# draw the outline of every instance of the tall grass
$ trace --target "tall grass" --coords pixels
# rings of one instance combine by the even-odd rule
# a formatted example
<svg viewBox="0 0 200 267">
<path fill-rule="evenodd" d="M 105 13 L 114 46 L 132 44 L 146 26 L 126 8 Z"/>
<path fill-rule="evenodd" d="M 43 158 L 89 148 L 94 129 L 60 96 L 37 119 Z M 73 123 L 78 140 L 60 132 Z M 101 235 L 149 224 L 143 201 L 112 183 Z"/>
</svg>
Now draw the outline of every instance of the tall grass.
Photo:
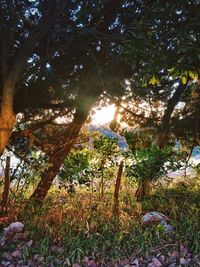
<svg viewBox="0 0 200 267">
<path fill-rule="evenodd" d="M 106 193 L 103 199 L 99 199 L 99 195 L 91 194 L 90 192 L 82 191 L 77 192 L 73 197 L 63 192 L 51 191 L 42 208 L 37 209 L 33 207 L 23 212 L 20 218 L 23 222 L 29 234 L 29 239 L 34 240 L 34 247 L 26 249 L 24 257 L 30 257 L 31 254 L 42 254 L 48 259 L 52 261 L 52 255 L 51 246 L 57 246 L 62 249 L 54 256 L 68 259 L 72 262 L 79 261 L 86 255 L 94 256 L 102 259 L 116 259 L 125 256 L 138 255 L 142 255 L 153 252 L 158 246 L 160 251 L 165 250 L 168 245 L 176 246 L 177 242 L 183 242 L 188 244 L 192 252 L 196 253 L 200 253 L 200 224 L 199 220 L 200 208 L 200 192 L 196 184 L 187 185 L 178 185 L 172 188 L 155 190 L 154 194 L 140 203 L 135 200 L 132 190 L 127 189 L 122 191 L 120 197 L 120 216 L 118 220 L 112 215 L 112 205 L 113 201 L 111 192 Z M 141 216 L 150 211 L 158 211 L 163 213 L 169 217 L 172 224 L 175 228 L 174 234 L 170 236 L 166 235 L 162 228 L 157 226 L 150 228 L 140 225 Z"/>
</svg>

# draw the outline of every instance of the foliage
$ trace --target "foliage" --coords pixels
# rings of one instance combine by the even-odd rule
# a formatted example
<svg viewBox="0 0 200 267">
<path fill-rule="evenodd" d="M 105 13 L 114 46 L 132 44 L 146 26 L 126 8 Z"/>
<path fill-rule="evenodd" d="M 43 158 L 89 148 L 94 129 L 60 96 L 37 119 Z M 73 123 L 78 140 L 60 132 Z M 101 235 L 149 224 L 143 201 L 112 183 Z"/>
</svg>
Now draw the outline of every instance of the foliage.
<svg viewBox="0 0 200 267">
<path fill-rule="evenodd" d="M 174 78 L 172 79 L 180 78 L 183 84 L 186 84 L 188 79 L 197 80 L 199 69 L 197 61 L 199 54 L 199 44 L 200 40 L 198 30 L 196 26 L 199 19 L 199 15 L 198 11 L 199 3 L 198 1 L 179 2 L 168 3 L 170 2 L 154 1 L 151 5 L 151 12 L 149 9 L 150 7 L 148 2 L 144 2 L 139 5 L 140 12 L 138 12 L 137 18 L 134 18 L 129 29 L 131 36 L 130 40 L 125 43 L 125 58 L 140 75 L 143 86 L 151 85 L 156 86 L 160 86 L 160 81 L 168 75 Z M 169 14 L 166 20 L 166 12 Z M 146 60 L 148 57 L 148 65 Z"/>
<path fill-rule="evenodd" d="M 75 148 L 69 155 L 65 161 L 63 166 L 59 174 L 59 179 L 60 187 L 64 187 L 68 189 L 68 192 L 75 192 L 75 189 L 77 186 L 84 185 L 93 190 L 98 191 L 100 190 L 100 185 L 102 182 L 101 180 L 103 179 L 104 186 L 112 180 L 113 174 L 117 165 L 117 162 L 119 155 L 118 139 L 108 137 L 100 134 L 98 134 L 93 138 L 91 136 L 90 145 L 85 143 L 84 148 L 80 149 Z"/>
<path fill-rule="evenodd" d="M 100 135 L 99 138 L 94 139 L 94 140 L 93 144 L 94 148 L 97 152 L 102 158 L 102 159 L 106 161 L 107 160 L 111 162 L 111 163 L 115 163 L 116 160 L 119 155 L 118 139 L 116 138 L 111 138 L 107 136 L 103 135 Z"/>
<path fill-rule="evenodd" d="M 60 185 L 60 187 L 64 186 L 66 190 L 67 187 L 69 192 L 71 193 L 75 191 L 75 186 L 77 185 L 81 185 L 83 184 L 88 186 L 90 185 L 89 172 L 89 151 L 86 149 L 82 150 L 75 150 L 71 152 L 65 161 L 63 166 L 59 173 Z"/>
<path fill-rule="evenodd" d="M 134 151 L 136 152 L 131 153 L 130 158 L 128 161 L 126 168 L 127 175 L 137 181 L 144 181 L 146 180 L 155 181 L 164 176 L 170 171 L 175 171 L 184 167 L 187 158 L 187 154 L 175 150 L 170 147 L 165 147 L 163 150 L 155 146 L 151 147 L 144 148 Z"/>
</svg>

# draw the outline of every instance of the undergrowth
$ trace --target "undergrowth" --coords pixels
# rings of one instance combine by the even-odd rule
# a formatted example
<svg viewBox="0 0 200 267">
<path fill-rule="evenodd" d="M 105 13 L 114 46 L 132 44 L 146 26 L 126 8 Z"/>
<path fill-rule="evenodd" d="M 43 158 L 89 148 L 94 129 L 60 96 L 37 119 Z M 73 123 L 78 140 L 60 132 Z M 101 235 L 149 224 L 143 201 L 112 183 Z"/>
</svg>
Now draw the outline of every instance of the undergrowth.
<svg viewBox="0 0 200 267">
<path fill-rule="evenodd" d="M 177 244 L 184 243 L 188 244 L 190 251 L 197 254 L 200 253 L 200 225 L 199 221 L 200 207 L 200 193 L 199 188 L 191 184 L 180 184 L 171 188 L 155 190 L 154 194 L 140 203 L 136 201 L 131 190 L 121 192 L 120 203 L 120 215 L 118 219 L 112 215 L 112 194 L 108 193 L 101 199 L 96 195 L 86 192 L 77 192 L 73 197 L 65 193 L 51 192 L 48 197 L 43 206 L 38 209 L 31 207 L 28 210 L 21 212 L 20 219 L 25 225 L 25 228 L 28 233 L 29 239 L 32 239 L 35 245 L 24 250 L 23 258 L 29 257 L 34 254 L 41 254 L 45 256 L 47 262 L 52 262 L 54 257 L 51 250 L 52 246 L 57 246 L 62 249 L 56 253 L 55 257 L 63 257 L 67 259 L 71 262 L 80 261 L 85 255 L 94 256 L 102 259 L 116 259 L 124 256 L 143 255 L 146 253 L 153 253 L 158 247 L 160 251 L 167 249 L 170 245 L 176 247 Z M 143 214 L 150 211 L 158 211 L 166 215 L 170 218 L 170 222 L 175 228 L 173 235 L 166 235 L 162 227 L 155 226 L 150 228 L 141 225 L 140 221 Z"/>
</svg>

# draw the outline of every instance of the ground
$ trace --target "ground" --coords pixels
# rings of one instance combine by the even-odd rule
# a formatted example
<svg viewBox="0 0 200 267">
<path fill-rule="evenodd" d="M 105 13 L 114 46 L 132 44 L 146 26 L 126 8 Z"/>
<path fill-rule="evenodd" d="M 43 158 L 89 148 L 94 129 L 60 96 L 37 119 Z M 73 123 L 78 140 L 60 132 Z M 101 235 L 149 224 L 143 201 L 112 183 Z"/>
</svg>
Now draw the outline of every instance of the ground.
<svg viewBox="0 0 200 267">
<path fill-rule="evenodd" d="M 98 195 L 85 191 L 78 191 L 75 195 L 71 196 L 63 191 L 61 192 L 54 189 L 51 191 L 42 208 L 35 209 L 32 205 L 28 210 L 23 211 L 23 200 L 11 203 L 7 215 L 1 218 L 1 247 L 0 252 L 1 266 L 75 266 L 88 266 L 92 267 L 99 266 L 146 266 L 150 267 L 169 266 L 200 266 L 200 225 L 199 221 L 200 205 L 200 192 L 198 182 L 194 180 L 187 183 L 182 182 L 167 188 L 158 188 L 154 190 L 153 195 L 141 202 L 137 202 L 134 197 L 134 191 L 124 187 L 120 196 L 120 213 L 119 218 L 113 217 L 112 210 L 112 192 L 107 192 L 101 200 Z M 174 226 L 174 232 L 168 236 L 160 225 L 155 225 L 151 227 L 147 227 L 141 224 L 141 216 L 150 211 L 158 211 L 163 213 L 170 219 L 170 223 Z M 24 225 L 23 231 L 16 236 L 12 234 L 4 239 L 5 236 L 3 228 L 7 226 L 12 222 L 17 220 L 21 221 Z M 18 212 L 20 212 L 20 216 L 16 217 Z"/>
</svg>

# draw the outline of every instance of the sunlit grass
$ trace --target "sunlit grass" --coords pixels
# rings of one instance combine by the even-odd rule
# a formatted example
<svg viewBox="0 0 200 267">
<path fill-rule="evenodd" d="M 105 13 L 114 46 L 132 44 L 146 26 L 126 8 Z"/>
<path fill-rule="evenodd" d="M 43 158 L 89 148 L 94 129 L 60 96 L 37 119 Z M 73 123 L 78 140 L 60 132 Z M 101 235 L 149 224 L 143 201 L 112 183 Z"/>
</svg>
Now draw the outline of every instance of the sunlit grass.
<svg viewBox="0 0 200 267">
<path fill-rule="evenodd" d="M 140 203 L 135 200 L 132 188 L 125 187 L 121 192 L 120 197 L 120 215 L 118 220 L 113 216 L 112 212 L 113 196 L 112 192 L 107 192 L 101 200 L 98 193 L 93 194 L 86 191 L 77 191 L 75 195 L 71 196 L 63 191 L 51 190 L 43 206 L 39 208 L 32 208 L 23 212 L 20 217 L 24 224 L 29 234 L 29 239 L 34 240 L 35 246 L 27 251 L 28 255 L 38 253 L 51 257 L 50 247 L 54 245 L 63 248 L 60 257 L 65 257 L 72 261 L 80 260 L 86 255 L 92 255 L 97 257 L 115 259 L 125 256 L 138 255 L 144 255 L 147 251 L 149 253 L 158 247 L 162 252 L 169 244 L 176 247 L 178 242 L 183 242 L 188 244 L 192 252 L 196 253 L 200 253 L 200 225 L 199 221 L 200 207 L 200 192 L 195 182 L 194 184 L 180 184 L 171 188 L 156 189 L 154 194 Z M 141 225 L 141 216 L 147 212 L 156 210 L 163 213 L 170 218 L 170 223 L 175 227 L 175 231 L 172 236 L 168 236 L 157 227 L 147 228 Z M 22 203 L 21 209 L 24 207 Z"/>
</svg>

